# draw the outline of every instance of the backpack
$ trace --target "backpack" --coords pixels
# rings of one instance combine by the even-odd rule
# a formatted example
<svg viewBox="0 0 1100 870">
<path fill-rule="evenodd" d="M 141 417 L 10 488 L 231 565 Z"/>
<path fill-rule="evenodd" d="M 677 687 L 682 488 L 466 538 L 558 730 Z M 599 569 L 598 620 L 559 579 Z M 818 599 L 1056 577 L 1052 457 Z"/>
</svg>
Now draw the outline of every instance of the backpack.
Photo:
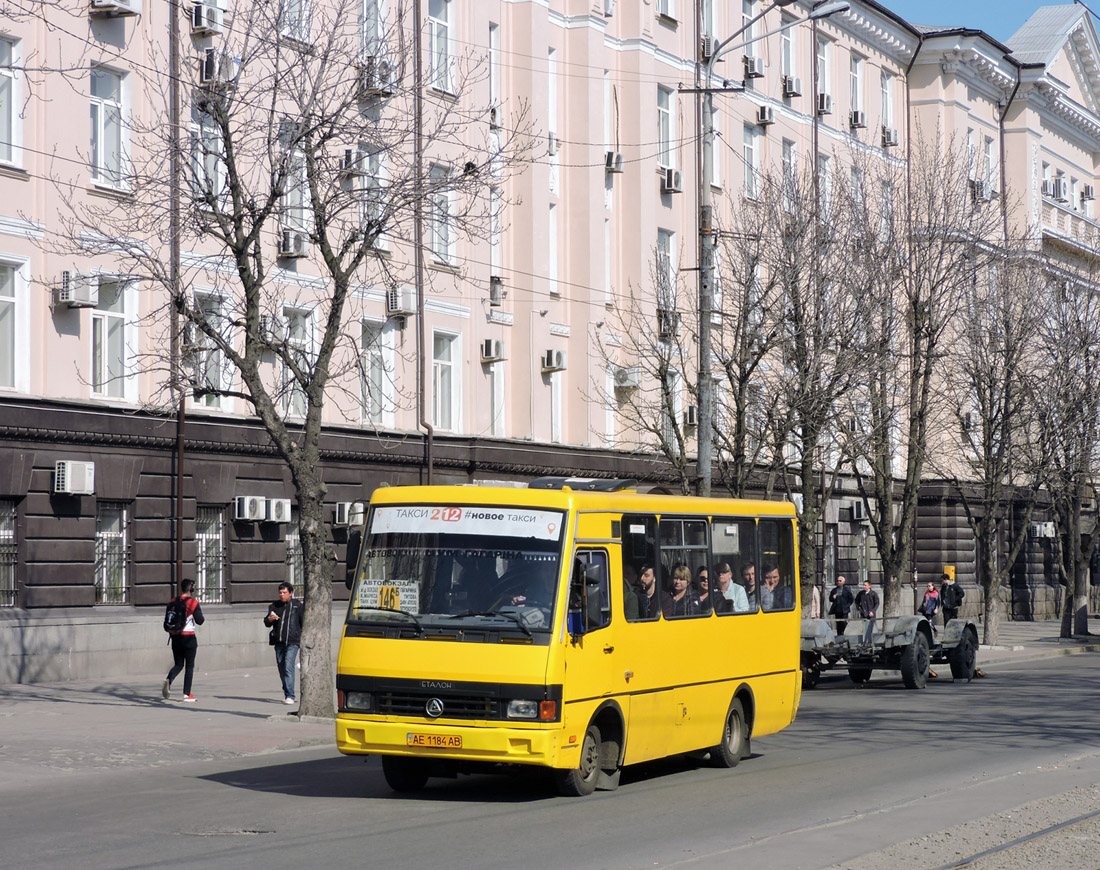
<svg viewBox="0 0 1100 870">
<path fill-rule="evenodd" d="M 167 605 L 163 622 L 163 629 L 170 634 L 179 634 L 183 629 L 186 622 L 187 614 L 187 605 L 184 599 L 178 597 L 172 599 Z"/>
</svg>

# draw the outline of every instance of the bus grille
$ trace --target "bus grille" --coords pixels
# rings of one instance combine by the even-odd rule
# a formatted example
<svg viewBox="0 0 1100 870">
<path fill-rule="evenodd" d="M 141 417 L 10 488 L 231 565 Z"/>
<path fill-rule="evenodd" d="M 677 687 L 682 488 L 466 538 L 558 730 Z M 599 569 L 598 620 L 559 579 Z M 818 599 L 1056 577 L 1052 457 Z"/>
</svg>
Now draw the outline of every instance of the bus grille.
<svg viewBox="0 0 1100 870">
<path fill-rule="evenodd" d="M 500 701 L 495 698 L 484 696 L 462 695 L 457 696 L 412 694 L 393 692 L 381 692 L 377 694 L 378 713 L 386 715 L 409 716 L 419 716 L 428 718 L 424 707 L 430 698 L 437 697 L 444 703 L 444 711 L 439 718 L 472 719 L 501 719 Z"/>
</svg>

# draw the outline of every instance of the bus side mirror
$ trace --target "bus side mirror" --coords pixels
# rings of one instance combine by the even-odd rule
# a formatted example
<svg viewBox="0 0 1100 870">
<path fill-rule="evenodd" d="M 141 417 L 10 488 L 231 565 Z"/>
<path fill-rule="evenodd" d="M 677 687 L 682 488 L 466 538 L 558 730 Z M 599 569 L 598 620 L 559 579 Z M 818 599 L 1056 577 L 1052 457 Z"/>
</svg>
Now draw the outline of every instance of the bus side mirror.
<svg viewBox="0 0 1100 870">
<path fill-rule="evenodd" d="M 346 550 L 345 563 L 345 581 L 346 587 L 350 590 L 354 584 L 355 575 L 362 539 L 362 531 L 359 527 L 349 531 Z"/>
<path fill-rule="evenodd" d="M 576 566 L 570 587 L 569 606 L 569 632 L 574 642 L 593 628 L 600 627 L 599 600 L 600 572 L 598 565 L 581 563 Z M 596 611 L 593 615 L 591 605 L 595 605 Z"/>
</svg>

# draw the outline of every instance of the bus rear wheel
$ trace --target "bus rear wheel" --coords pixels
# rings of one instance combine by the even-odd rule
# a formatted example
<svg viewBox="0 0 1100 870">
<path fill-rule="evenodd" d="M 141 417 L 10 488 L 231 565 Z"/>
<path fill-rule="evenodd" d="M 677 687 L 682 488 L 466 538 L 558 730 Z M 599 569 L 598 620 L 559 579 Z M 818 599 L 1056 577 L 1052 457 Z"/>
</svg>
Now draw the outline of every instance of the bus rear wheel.
<svg viewBox="0 0 1100 870">
<path fill-rule="evenodd" d="M 596 787 L 600 771 L 601 747 L 601 735 L 597 726 L 593 723 L 588 726 L 580 751 L 579 765 L 575 768 L 556 771 L 556 783 L 559 794 L 572 797 L 586 796 L 592 794 Z"/>
<path fill-rule="evenodd" d="M 747 728 L 742 702 L 738 699 L 734 699 L 731 704 L 726 718 L 721 742 L 710 750 L 711 764 L 716 767 L 725 768 L 734 768 L 745 754 L 747 739 Z"/>
<path fill-rule="evenodd" d="M 382 757 L 382 770 L 387 783 L 395 792 L 413 792 L 421 790 L 428 780 L 428 772 L 426 764 L 420 759 L 386 755 Z"/>
</svg>

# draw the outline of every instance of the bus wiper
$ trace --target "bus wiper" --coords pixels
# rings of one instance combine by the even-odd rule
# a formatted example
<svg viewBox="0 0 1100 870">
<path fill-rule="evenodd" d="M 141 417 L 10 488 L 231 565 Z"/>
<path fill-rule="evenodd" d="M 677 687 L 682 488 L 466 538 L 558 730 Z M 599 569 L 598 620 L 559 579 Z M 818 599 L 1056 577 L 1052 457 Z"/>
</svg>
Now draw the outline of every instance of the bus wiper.
<svg viewBox="0 0 1100 870">
<path fill-rule="evenodd" d="M 528 637 L 533 638 L 533 634 L 518 615 L 497 610 L 487 610 L 479 611 L 469 610 L 455 614 L 448 615 L 447 618 L 461 618 L 473 616 L 494 616 L 508 619 L 514 622 Z"/>
<path fill-rule="evenodd" d="M 374 606 L 362 606 L 355 609 L 358 610 L 369 610 L 400 614 L 406 617 L 413 623 L 417 630 L 419 635 L 423 635 L 424 631 L 417 617 L 412 613 L 402 609 L 378 607 Z"/>
</svg>

